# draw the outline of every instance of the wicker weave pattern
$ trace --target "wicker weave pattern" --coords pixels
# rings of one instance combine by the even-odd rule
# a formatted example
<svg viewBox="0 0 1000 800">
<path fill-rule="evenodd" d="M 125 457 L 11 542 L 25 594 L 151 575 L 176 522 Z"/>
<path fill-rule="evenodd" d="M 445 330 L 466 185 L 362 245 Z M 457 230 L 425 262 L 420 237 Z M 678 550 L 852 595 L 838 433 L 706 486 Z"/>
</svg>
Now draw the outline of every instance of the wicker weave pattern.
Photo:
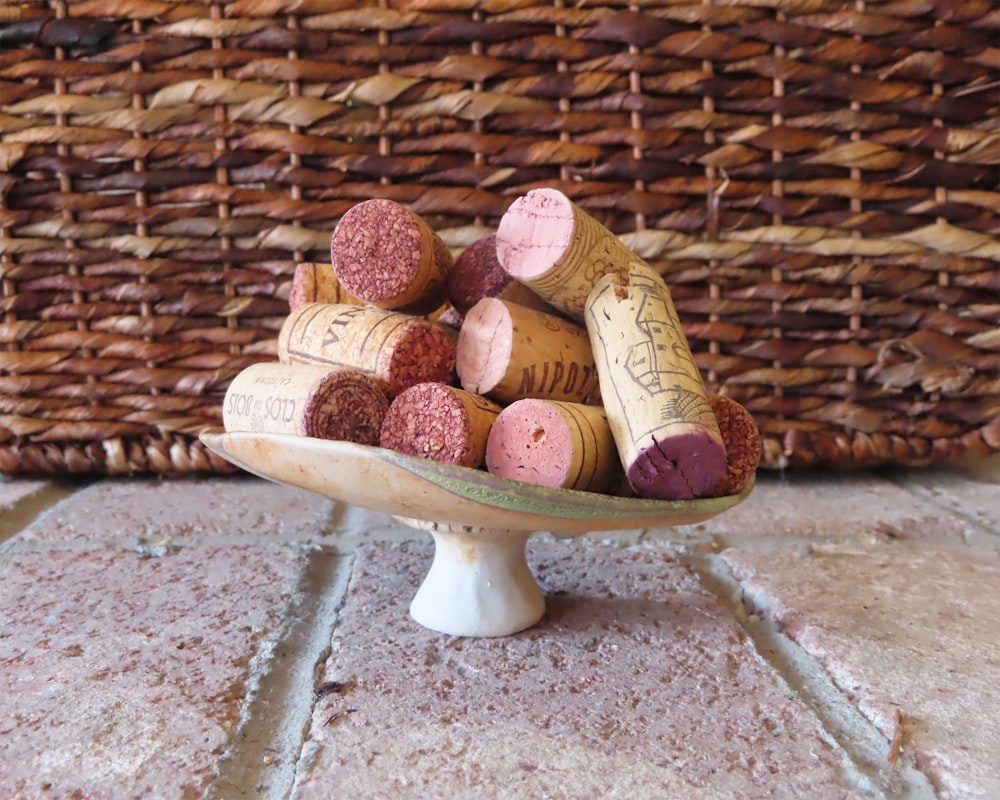
<svg viewBox="0 0 1000 800">
<path fill-rule="evenodd" d="M 253 361 L 271 359 L 296 261 L 327 261 L 330 232 L 341 214 L 361 199 L 387 197 L 411 205 L 457 250 L 493 228 L 512 200 L 535 186 L 559 187 L 665 273 L 704 375 L 754 412 L 765 438 L 765 466 L 919 463 L 1000 448 L 998 215 L 1000 12 L 990 0 L 907 0 L 841 3 L 810 0 L 603 3 L 518 0 L 237 0 L 233 2 L 154 0 L 32 0 L 0 8 L 0 472 L 184 472 L 225 469 L 193 437 L 217 422 L 227 380 Z"/>
</svg>

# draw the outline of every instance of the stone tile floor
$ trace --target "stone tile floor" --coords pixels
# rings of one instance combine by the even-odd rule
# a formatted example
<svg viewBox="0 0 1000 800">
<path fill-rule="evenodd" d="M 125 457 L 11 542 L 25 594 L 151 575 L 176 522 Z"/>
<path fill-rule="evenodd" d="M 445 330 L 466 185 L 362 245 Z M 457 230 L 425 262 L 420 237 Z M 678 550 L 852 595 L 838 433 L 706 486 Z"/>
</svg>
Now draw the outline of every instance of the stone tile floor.
<svg viewBox="0 0 1000 800">
<path fill-rule="evenodd" d="M 538 627 L 505 639 L 460 639 L 422 629 L 409 619 L 406 608 L 433 555 L 427 536 L 383 516 L 248 477 L 87 481 L 0 480 L 0 798 L 662 798 L 684 800 L 735 798 L 1000 798 L 1000 460 L 965 469 L 894 470 L 851 474 L 762 474 L 749 501 L 702 526 L 603 533 L 568 542 L 539 534 L 528 544 L 531 564 L 548 597 L 547 613 Z"/>
</svg>

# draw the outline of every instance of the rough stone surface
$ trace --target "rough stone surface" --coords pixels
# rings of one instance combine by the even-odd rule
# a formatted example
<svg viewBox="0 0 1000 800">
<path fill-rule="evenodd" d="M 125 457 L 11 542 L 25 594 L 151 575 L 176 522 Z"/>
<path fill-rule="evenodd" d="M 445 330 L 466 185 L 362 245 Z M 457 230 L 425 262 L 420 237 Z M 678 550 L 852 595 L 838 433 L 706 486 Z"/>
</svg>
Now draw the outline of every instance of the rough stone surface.
<svg viewBox="0 0 1000 800">
<path fill-rule="evenodd" d="M 973 477 L 954 470 L 940 468 L 928 470 L 906 472 L 906 483 L 920 486 L 932 497 L 947 507 L 968 516 L 974 521 L 990 529 L 995 533 L 1000 533 L 1000 467 L 992 476 L 985 468 Z"/>
<path fill-rule="evenodd" d="M 839 751 L 824 740 L 817 722 L 757 654 L 736 623 L 667 549 L 648 546 L 627 549 L 581 542 L 531 544 L 533 566 L 549 597 L 547 615 L 537 627 L 506 639 L 460 639 L 422 629 L 408 617 L 407 606 L 429 565 L 430 547 L 420 544 L 360 547 L 346 603 L 336 632 L 293 797 L 302 800 L 340 795 L 347 797 L 635 798 L 640 797 L 727 798 L 849 798 L 867 796 L 855 787 Z"/>
<path fill-rule="evenodd" d="M 825 547 L 806 555 L 746 549 L 728 551 L 722 555 L 759 611 L 774 619 L 792 639 L 814 656 L 855 704 L 891 741 L 897 739 L 906 753 L 943 794 L 952 798 L 1000 798 L 1000 644 L 997 633 L 1000 616 L 1000 555 L 973 548 L 961 549 L 888 546 L 859 548 Z"/>
<path fill-rule="evenodd" d="M 81 541 L 101 542 L 147 540 L 152 542 L 181 537 L 197 541 L 200 537 L 234 534 L 244 537 L 267 537 L 275 539 L 317 539 L 325 532 L 334 503 L 317 494 L 251 477 L 224 478 L 146 479 L 102 481 L 78 492 L 43 515 L 20 534 L 20 540 L 56 542 Z"/>
<path fill-rule="evenodd" d="M 188 548 L 164 558 L 148 558 L 120 549 L 79 553 L 62 552 L 4 557 L 0 571 L 0 798 L 192 798 L 201 795 L 226 744 L 236 728 L 254 656 L 280 620 L 285 602 L 301 566 L 301 556 L 285 548 Z"/>
<path fill-rule="evenodd" d="M 762 536 L 873 537 L 884 540 L 949 539 L 957 543 L 962 541 L 966 525 L 945 510 L 872 473 L 805 473 L 782 475 L 759 473 L 755 488 L 748 499 L 734 508 L 697 527 L 708 534 L 722 534 L 734 542 L 741 536 Z"/>
</svg>

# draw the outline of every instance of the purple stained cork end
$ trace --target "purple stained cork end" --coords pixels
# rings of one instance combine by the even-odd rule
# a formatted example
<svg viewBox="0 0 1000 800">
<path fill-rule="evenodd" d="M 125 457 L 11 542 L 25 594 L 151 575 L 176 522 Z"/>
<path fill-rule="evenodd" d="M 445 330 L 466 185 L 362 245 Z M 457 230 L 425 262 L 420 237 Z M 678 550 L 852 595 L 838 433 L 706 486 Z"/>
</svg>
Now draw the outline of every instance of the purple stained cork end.
<svg viewBox="0 0 1000 800">
<path fill-rule="evenodd" d="M 384 303 L 406 292 L 417 278 L 424 255 L 424 247 L 419 220 L 402 206 L 392 200 L 376 199 L 359 203 L 346 212 L 334 230 L 331 240 L 331 260 L 341 285 L 352 295 L 375 304 Z"/>
<path fill-rule="evenodd" d="M 473 426 L 466 409 L 461 400 L 450 387 L 437 383 L 423 383 L 409 388 L 396 397 L 384 419 L 380 439 L 380 446 L 410 455 L 441 462 L 473 467 L 481 465 L 485 445 L 475 442 Z"/>
<path fill-rule="evenodd" d="M 639 454 L 627 468 L 626 473 L 629 484 L 638 495 L 645 498 L 667 500 L 687 500 L 706 494 L 725 476 L 727 468 L 727 457 L 724 444 L 705 433 L 693 431 L 657 441 L 653 440 L 640 450 Z"/>
<path fill-rule="evenodd" d="M 497 296 L 512 280 L 510 274 L 501 266 L 496 253 L 496 233 L 491 233 L 479 239 L 464 250 L 456 260 L 448 277 L 447 290 L 448 296 L 455 308 L 464 314 L 482 298 Z"/>
</svg>

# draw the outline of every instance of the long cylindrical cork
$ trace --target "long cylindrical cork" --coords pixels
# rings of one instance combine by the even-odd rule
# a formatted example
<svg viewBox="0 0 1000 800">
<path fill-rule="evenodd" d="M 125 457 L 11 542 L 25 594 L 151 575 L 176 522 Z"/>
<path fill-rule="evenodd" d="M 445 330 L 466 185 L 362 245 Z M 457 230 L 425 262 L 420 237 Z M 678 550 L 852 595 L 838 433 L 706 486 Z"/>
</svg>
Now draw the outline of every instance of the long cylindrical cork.
<svg viewBox="0 0 1000 800">
<path fill-rule="evenodd" d="M 296 264 L 289 301 L 290 310 L 294 310 L 307 303 L 312 302 L 359 305 L 364 302 L 349 294 L 339 283 L 332 265 L 313 262 L 305 262 Z"/>
<path fill-rule="evenodd" d="M 705 494 L 726 474 L 726 451 L 717 422 L 666 285 L 655 271 L 637 260 L 631 263 L 625 281 L 611 274 L 599 280 L 586 305 L 586 322 L 593 346 L 604 404 L 628 481 L 638 496 L 674 500 L 689 499 Z"/>
<path fill-rule="evenodd" d="M 409 388 L 396 397 L 384 419 L 380 439 L 381 446 L 418 457 L 475 468 L 482 467 L 490 429 L 501 410 L 499 406 L 479 395 L 440 383 L 423 383 Z"/>
<path fill-rule="evenodd" d="M 444 243 L 422 218 L 394 201 L 383 199 L 374 199 L 354 205 L 337 224 L 331 238 L 331 262 L 341 285 L 352 295 L 381 308 L 424 313 L 440 305 L 444 295 L 448 271 L 453 263 L 452 255 Z"/>
<path fill-rule="evenodd" d="M 447 293 L 451 302 L 460 313 L 465 314 L 480 300 L 487 297 L 494 297 L 528 307 L 552 312 L 553 308 L 528 287 L 516 280 L 500 265 L 496 250 L 496 233 L 490 233 L 474 242 L 459 255 L 449 273 L 447 283 Z"/>
<path fill-rule="evenodd" d="M 513 402 L 500 413 L 490 432 L 486 452 L 486 467 L 492 474 L 545 486 L 599 492 L 607 491 L 621 470 L 615 443 L 605 411 L 599 406 L 531 399 Z"/>
<path fill-rule="evenodd" d="M 284 363 L 316 364 L 351 367 L 374 377 L 391 399 L 409 386 L 428 381 L 450 382 L 454 377 L 455 347 L 444 331 L 423 319 L 374 307 L 315 303 L 302 306 L 287 316 L 278 336 L 278 358 Z"/>
<path fill-rule="evenodd" d="M 457 373 L 464 388 L 504 403 L 526 398 L 550 399 L 591 404 L 599 402 L 599 387 L 590 340 L 585 329 L 557 316 L 494 298 L 483 298 L 464 317 L 457 347 Z"/>
<path fill-rule="evenodd" d="M 498 228 L 496 250 L 501 265 L 512 277 L 528 286 L 555 308 L 576 319 L 582 319 L 588 295 L 602 275 L 625 275 L 630 262 L 638 259 L 613 233 L 556 189 L 534 189 L 515 201 L 502 217 Z"/>
<path fill-rule="evenodd" d="M 230 383 L 223 403 L 223 425 L 227 431 L 283 433 L 326 439 L 344 440 L 367 445 L 377 444 L 383 419 L 389 407 L 385 393 L 372 377 L 352 369 L 273 363 L 259 363 L 243 369 Z"/>
<path fill-rule="evenodd" d="M 715 394 L 709 394 L 708 399 L 719 425 L 727 456 L 727 470 L 725 476 L 704 495 L 711 497 L 725 496 L 739 493 L 746 485 L 757 469 L 762 455 L 762 442 L 758 428 L 750 412 L 738 402 L 726 396 Z"/>
</svg>

